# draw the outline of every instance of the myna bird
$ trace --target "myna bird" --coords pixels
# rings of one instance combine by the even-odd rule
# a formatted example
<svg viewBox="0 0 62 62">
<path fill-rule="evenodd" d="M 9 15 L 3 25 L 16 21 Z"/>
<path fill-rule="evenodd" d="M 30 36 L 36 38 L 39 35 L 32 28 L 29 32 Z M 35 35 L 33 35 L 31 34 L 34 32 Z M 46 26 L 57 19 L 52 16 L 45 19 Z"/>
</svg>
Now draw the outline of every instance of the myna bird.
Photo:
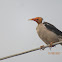
<svg viewBox="0 0 62 62">
<path fill-rule="evenodd" d="M 43 18 L 41 17 L 37 17 L 35 18 L 30 19 L 28 20 L 32 20 L 36 22 L 37 22 L 38 25 L 36 29 L 38 34 L 41 40 L 42 39 L 44 42 L 45 43 L 48 45 L 49 43 L 51 48 L 52 46 L 53 48 L 52 43 L 54 43 L 62 41 L 62 32 L 53 25 L 47 22 L 43 22 L 42 24 Z M 62 44 L 61 43 L 61 45 L 62 45 Z"/>
</svg>

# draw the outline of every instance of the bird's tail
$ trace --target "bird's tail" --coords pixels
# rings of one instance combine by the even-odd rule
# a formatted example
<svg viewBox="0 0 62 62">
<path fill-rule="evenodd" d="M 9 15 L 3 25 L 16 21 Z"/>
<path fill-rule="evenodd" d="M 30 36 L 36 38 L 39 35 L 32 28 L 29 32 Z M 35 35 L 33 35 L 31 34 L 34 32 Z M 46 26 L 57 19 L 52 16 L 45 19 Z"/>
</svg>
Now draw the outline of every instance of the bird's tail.
<svg viewBox="0 0 62 62">
<path fill-rule="evenodd" d="M 59 36 L 59 41 L 62 41 L 62 36 Z M 62 43 L 59 44 L 62 45 Z"/>
<path fill-rule="evenodd" d="M 62 44 L 62 43 L 60 44 L 61 46 Z"/>
</svg>

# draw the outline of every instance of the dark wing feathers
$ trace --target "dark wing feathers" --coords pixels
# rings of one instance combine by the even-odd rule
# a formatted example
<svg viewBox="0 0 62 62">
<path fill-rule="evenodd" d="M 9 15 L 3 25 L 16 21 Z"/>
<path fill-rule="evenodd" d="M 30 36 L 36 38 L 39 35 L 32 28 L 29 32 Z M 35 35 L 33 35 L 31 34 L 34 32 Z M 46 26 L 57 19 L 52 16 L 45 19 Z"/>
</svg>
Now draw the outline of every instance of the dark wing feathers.
<svg viewBox="0 0 62 62">
<path fill-rule="evenodd" d="M 51 31 L 52 31 L 58 35 L 62 36 L 62 32 L 56 28 L 56 27 L 51 24 L 47 22 L 42 23 L 46 26 L 46 28 L 50 30 Z"/>
</svg>

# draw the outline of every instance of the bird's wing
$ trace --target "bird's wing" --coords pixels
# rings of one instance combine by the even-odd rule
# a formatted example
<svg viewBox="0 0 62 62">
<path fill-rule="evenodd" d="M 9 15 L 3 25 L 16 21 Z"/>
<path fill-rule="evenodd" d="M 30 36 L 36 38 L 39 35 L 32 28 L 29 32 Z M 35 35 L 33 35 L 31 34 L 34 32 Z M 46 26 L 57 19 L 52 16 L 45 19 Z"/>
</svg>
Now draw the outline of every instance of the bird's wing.
<svg viewBox="0 0 62 62">
<path fill-rule="evenodd" d="M 62 32 L 53 25 L 47 22 L 42 23 L 45 25 L 47 29 L 51 31 L 60 36 L 62 36 Z"/>
</svg>

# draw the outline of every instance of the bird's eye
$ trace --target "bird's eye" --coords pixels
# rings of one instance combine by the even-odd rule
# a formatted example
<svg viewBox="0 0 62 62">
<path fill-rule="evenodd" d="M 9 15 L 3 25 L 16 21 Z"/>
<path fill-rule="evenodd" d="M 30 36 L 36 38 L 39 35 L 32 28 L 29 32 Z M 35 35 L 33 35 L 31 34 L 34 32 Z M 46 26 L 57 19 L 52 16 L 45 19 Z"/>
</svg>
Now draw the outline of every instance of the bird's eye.
<svg viewBox="0 0 62 62">
<path fill-rule="evenodd" d="M 38 19 L 37 18 L 37 20 L 38 20 Z"/>
</svg>

